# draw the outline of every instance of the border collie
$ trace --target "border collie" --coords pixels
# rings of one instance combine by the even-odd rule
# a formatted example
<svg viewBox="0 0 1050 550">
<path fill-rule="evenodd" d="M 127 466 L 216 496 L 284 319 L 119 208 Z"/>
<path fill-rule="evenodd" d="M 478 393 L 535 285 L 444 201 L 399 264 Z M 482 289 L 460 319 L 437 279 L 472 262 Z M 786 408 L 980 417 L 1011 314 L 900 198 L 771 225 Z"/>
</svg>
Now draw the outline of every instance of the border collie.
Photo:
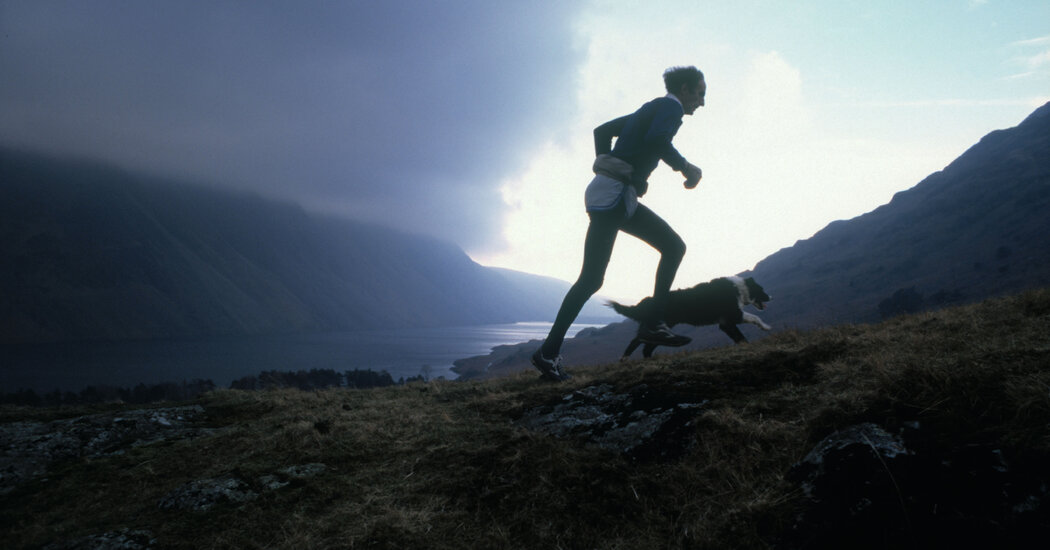
<svg viewBox="0 0 1050 550">
<path fill-rule="evenodd" d="M 767 331 L 772 329 L 756 315 L 743 311 L 744 306 L 751 305 L 762 311 L 766 302 L 772 299 L 753 278 L 743 279 L 734 275 L 699 284 L 691 288 L 672 291 L 667 302 L 664 320 L 668 326 L 684 323 L 696 326 L 717 324 L 736 343 L 748 342 L 746 338 L 736 325 L 743 322 L 754 324 Z M 652 297 L 647 297 L 634 306 L 625 306 L 613 301 L 607 303 L 618 313 L 636 321 L 648 318 L 648 311 L 652 306 Z M 625 349 L 622 359 L 627 359 L 642 342 L 636 336 Z M 642 355 L 648 359 L 657 345 L 645 344 Z"/>
</svg>

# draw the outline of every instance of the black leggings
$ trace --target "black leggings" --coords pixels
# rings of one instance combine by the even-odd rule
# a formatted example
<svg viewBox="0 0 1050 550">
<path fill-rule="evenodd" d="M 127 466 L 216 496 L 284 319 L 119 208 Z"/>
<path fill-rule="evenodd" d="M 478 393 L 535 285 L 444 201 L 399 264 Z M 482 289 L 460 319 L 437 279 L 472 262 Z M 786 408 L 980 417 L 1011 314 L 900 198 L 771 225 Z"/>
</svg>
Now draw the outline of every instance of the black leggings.
<svg viewBox="0 0 1050 550">
<path fill-rule="evenodd" d="M 589 213 L 590 221 L 586 236 L 583 264 L 580 275 L 565 297 L 549 334 L 542 347 L 544 357 L 552 358 L 558 355 L 566 333 L 589 298 L 601 288 L 618 232 L 622 231 L 640 239 L 660 252 L 661 256 L 656 274 L 654 292 L 654 318 L 645 321 L 650 324 L 661 322 L 672 282 L 686 250 L 685 244 L 679 236 L 665 221 L 642 204 L 638 204 L 635 214 L 628 219 L 622 202 L 617 208 L 607 211 Z"/>
</svg>

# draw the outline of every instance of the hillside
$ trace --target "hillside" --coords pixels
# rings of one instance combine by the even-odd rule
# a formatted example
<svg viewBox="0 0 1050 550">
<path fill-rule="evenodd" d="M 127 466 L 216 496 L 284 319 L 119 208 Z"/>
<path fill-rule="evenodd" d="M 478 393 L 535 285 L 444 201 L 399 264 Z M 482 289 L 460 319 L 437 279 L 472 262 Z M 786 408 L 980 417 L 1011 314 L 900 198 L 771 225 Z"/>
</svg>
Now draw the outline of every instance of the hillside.
<svg viewBox="0 0 1050 550">
<path fill-rule="evenodd" d="M 850 220 L 835 221 L 811 237 L 771 255 L 740 276 L 753 276 L 775 298 L 760 316 L 776 329 L 816 327 L 831 323 L 874 321 L 894 315 L 977 301 L 1050 284 L 1050 150 L 1050 102 L 1035 111 L 1016 127 L 990 133 L 940 172 L 934 173 L 912 188 L 896 194 L 888 204 Z M 588 331 L 566 342 L 562 352 L 569 364 L 593 364 L 618 358 L 637 327 L 633 322 L 623 322 L 599 331 Z M 502 347 L 487 356 L 460 360 L 457 371 L 466 377 L 502 375 L 529 367 L 529 357 L 540 342 Z M 694 338 L 690 350 L 727 345 L 731 341 L 715 327 L 677 326 L 676 331 Z M 750 338 L 763 336 L 758 328 L 746 324 L 740 328 Z M 675 286 L 684 288 L 703 281 L 678 281 Z"/>
<path fill-rule="evenodd" d="M 912 188 L 896 194 L 889 203 L 854 219 L 834 222 L 810 238 L 761 260 L 746 276 L 753 276 L 770 288 L 777 299 L 766 320 L 782 325 L 808 327 L 830 322 L 874 321 L 883 316 L 953 303 L 971 302 L 1050 284 L 1050 148 L 1050 103 L 1042 106 L 1014 128 L 991 132 L 941 171 L 934 173 Z"/>
<path fill-rule="evenodd" d="M 140 410 L 118 406 L 94 410 L 0 409 L 0 465 L 5 473 L 0 488 L 0 534 L 8 548 L 99 548 L 282 548 L 523 549 L 546 548 L 1017 548 L 1050 530 L 1049 472 L 1050 446 L 1050 291 L 1042 290 L 972 305 L 896 318 L 877 325 L 841 325 L 808 332 L 785 331 L 751 345 L 663 356 L 649 361 L 575 368 L 573 380 L 560 384 L 542 383 L 534 372 L 483 382 L 439 382 L 373 390 L 213 392 L 197 402 Z"/>
<path fill-rule="evenodd" d="M 0 279 L 0 343 L 143 338 L 162 338 L 339 330 L 466 325 L 544 320 L 552 315 L 569 284 L 530 275 L 503 272 L 479 266 L 454 244 L 345 220 L 311 214 L 292 204 L 129 173 L 107 165 L 0 150 Z"/>
</svg>

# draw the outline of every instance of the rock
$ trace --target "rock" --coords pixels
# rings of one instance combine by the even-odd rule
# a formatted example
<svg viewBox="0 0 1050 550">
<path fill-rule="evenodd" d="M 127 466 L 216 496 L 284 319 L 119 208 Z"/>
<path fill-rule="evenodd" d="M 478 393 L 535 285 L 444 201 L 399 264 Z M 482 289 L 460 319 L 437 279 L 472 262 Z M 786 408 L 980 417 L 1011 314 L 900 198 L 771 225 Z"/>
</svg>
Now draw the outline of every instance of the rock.
<svg viewBox="0 0 1050 550">
<path fill-rule="evenodd" d="M 685 452 L 691 439 L 691 423 L 706 401 L 695 402 L 652 389 L 643 383 L 624 392 L 617 392 L 609 383 L 584 388 L 567 395 L 559 403 L 535 408 L 526 412 L 518 422 L 523 427 L 545 432 L 558 437 L 576 437 L 637 459 L 665 459 L 677 457 Z"/>
<path fill-rule="evenodd" d="M 288 486 L 290 482 L 284 480 L 280 477 L 275 475 L 264 475 L 259 478 L 259 484 L 263 489 L 268 491 L 275 490 Z"/>
<path fill-rule="evenodd" d="M 290 466 L 282 469 L 276 474 L 271 474 L 265 475 L 259 478 L 259 484 L 266 490 L 274 490 L 282 488 L 291 484 L 291 480 L 300 479 L 304 479 L 318 475 L 327 469 L 326 465 L 319 463 L 310 463 L 308 464 Z"/>
<path fill-rule="evenodd" d="M 325 464 L 319 463 L 310 463 L 306 464 L 290 466 L 279 471 L 283 474 L 292 478 L 303 479 L 318 475 L 324 472 L 327 468 Z"/>
<path fill-rule="evenodd" d="M 801 487 L 808 497 L 828 498 L 838 494 L 842 483 L 852 483 L 855 479 L 856 470 L 861 469 L 865 471 L 876 470 L 887 461 L 909 453 L 902 440 L 888 433 L 876 424 L 864 423 L 835 432 L 824 439 L 794 467 L 793 475 L 800 480 Z"/>
<path fill-rule="evenodd" d="M 220 478 L 197 480 L 182 486 L 166 496 L 157 504 L 160 509 L 174 509 L 200 511 L 205 511 L 220 503 L 227 503 L 238 504 L 254 500 L 259 495 L 252 490 L 246 482 L 236 477 L 229 476 Z"/>
<path fill-rule="evenodd" d="M 155 547 L 156 541 L 149 531 L 141 530 L 123 529 L 118 531 L 112 531 L 97 535 L 92 535 L 69 541 L 54 543 L 44 546 L 42 550 L 143 550 Z"/>
<path fill-rule="evenodd" d="M 803 494 L 796 523 L 781 542 L 786 547 L 824 548 L 867 547 L 1016 547 L 1027 538 L 1046 532 L 1050 525 L 1050 506 L 1047 502 L 1048 475 L 1045 469 L 1045 459 L 1008 452 L 994 445 L 968 443 L 945 447 L 930 443 L 936 438 L 922 432 L 918 423 L 905 423 L 897 435 L 873 423 L 854 425 L 829 435 L 788 472 L 787 478 L 798 484 Z"/>
<path fill-rule="evenodd" d="M 16 487 L 27 480 L 45 473 L 49 464 L 58 460 L 105 456 L 119 453 L 128 448 L 168 439 L 188 437 L 209 431 L 196 425 L 196 420 L 203 415 L 204 409 L 198 405 L 191 406 L 133 410 L 90 415 L 48 422 L 16 422 L 0 425 L 0 495 L 8 494 Z"/>
<path fill-rule="evenodd" d="M 292 481 L 306 479 L 323 473 L 327 468 L 326 464 L 316 463 L 300 464 L 281 469 L 277 473 L 260 476 L 254 486 L 241 478 L 232 474 L 216 478 L 197 480 L 186 484 L 176 489 L 161 499 L 158 504 L 159 508 L 169 510 L 175 509 L 199 511 L 205 511 L 220 503 L 239 505 L 254 500 L 262 492 L 277 490 L 291 485 Z"/>
</svg>

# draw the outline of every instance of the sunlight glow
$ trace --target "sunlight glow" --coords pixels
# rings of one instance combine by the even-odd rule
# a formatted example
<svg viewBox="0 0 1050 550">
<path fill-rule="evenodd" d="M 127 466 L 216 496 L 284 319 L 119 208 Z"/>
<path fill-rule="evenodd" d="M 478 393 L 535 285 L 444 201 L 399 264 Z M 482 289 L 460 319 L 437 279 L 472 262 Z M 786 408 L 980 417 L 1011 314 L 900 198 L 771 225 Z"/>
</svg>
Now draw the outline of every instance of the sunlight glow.
<svg viewBox="0 0 1050 550">
<path fill-rule="evenodd" d="M 682 287 L 747 270 L 769 254 L 807 238 L 834 220 L 847 219 L 869 212 L 948 164 L 989 131 L 1019 123 L 1024 114 L 1050 97 L 992 98 L 959 93 L 960 100 L 903 99 L 894 90 L 895 77 L 886 76 L 886 89 L 857 91 L 850 79 L 860 82 L 868 70 L 892 70 L 894 60 L 881 60 L 885 67 L 854 67 L 855 74 L 835 75 L 839 80 L 827 81 L 828 69 L 793 42 L 767 49 L 760 43 L 734 42 L 720 38 L 713 7 L 695 11 L 686 3 L 670 3 L 681 16 L 670 25 L 653 20 L 652 9 L 600 2 L 577 27 L 589 54 L 580 70 L 577 112 L 571 136 L 556 136 L 532 150 L 529 170 L 502 183 L 503 198 L 511 210 L 504 223 L 504 249 L 470 253 L 479 262 L 573 281 L 579 272 L 587 220 L 583 207 L 583 190 L 591 178 L 590 165 L 594 155 L 591 129 L 607 120 L 632 112 L 645 102 L 664 93 L 660 76 L 668 66 L 693 64 L 704 71 L 708 86 L 707 105 L 685 120 L 673 143 L 685 157 L 705 171 L 697 190 L 684 191 L 680 175 L 661 164 L 650 180 L 650 190 L 642 201 L 669 222 L 687 243 L 688 251 L 673 287 Z M 633 302 L 651 293 L 658 254 L 633 238 L 621 233 L 600 295 Z M 960 119 L 952 111 L 930 112 L 927 107 L 988 108 L 989 116 Z M 1031 52 L 1029 67 L 1042 67 L 1042 58 Z"/>
</svg>

